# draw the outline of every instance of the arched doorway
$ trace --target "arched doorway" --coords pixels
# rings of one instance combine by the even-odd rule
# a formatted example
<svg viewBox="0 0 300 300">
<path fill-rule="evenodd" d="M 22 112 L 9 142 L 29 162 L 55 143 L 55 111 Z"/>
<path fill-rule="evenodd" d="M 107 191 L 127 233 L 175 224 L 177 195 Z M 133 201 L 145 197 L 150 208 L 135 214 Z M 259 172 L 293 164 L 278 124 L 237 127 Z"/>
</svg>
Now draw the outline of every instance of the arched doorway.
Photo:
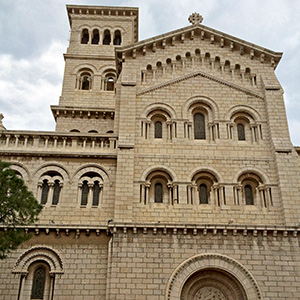
<svg viewBox="0 0 300 300">
<path fill-rule="evenodd" d="M 262 296 L 260 290 L 256 281 L 252 274 L 241 263 L 234 259 L 225 255 L 212 253 L 206 253 L 191 257 L 180 264 L 173 272 L 168 282 L 166 292 L 166 300 L 262 300 Z"/>
<path fill-rule="evenodd" d="M 247 298 L 244 290 L 240 283 L 230 274 L 226 272 L 215 269 L 206 269 L 196 272 L 188 278 L 183 287 L 181 292 L 180 299 L 183 300 L 247 300 Z"/>
</svg>

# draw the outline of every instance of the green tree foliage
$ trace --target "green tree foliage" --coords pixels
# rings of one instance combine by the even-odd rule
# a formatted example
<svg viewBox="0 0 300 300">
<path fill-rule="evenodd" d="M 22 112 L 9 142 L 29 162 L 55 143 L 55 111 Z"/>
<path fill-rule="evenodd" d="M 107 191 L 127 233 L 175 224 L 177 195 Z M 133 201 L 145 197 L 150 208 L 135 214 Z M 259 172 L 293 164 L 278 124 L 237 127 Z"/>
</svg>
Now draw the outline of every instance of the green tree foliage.
<svg viewBox="0 0 300 300">
<path fill-rule="evenodd" d="M 16 175 L 14 171 L 9 168 L 10 164 L 9 163 L 0 161 L 0 259 L 4 259 L 8 253 L 15 249 L 23 242 L 29 239 L 31 236 L 25 233 L 24 229 L 20 228 L 19 227 L 31 224 L 37 221 L 37 215 L 42 211 L 42 206 L 37 201 L 25 185 L 23 180 Z"/>
</svg>

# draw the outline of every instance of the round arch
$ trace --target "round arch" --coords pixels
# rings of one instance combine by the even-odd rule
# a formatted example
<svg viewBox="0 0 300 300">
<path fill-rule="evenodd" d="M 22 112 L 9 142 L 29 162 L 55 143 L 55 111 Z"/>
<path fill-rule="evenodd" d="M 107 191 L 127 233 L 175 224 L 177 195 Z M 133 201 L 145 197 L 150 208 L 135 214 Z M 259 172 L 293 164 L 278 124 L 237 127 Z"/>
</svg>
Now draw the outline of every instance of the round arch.
<svg viewBox="0 0 300 300">
<path fill-rule="evenodd" d="M 165 299 L 168 300 L 180 300 L 186 286 L 195 274 L 200 274 L 199 272 L 206 270 L 213 272 L 215 272 L 220 275 L 223 274 L 232 280 L 228 283 L 232 282 L 240 288 L 240 292 L 243 296 L 236 299 L 241 300 L 262 300 L 262 296 L 258 285 L 253 275 L 240 263 L 234 259 L 224 255 L 211 253 L 203 254 L 197 255 L 186 260 L 177 267 L 172 274 L 167 284 Z M 224 295 L 223 299 L 227 299 Z"/>
<path fill-rule="evenodd" d="M 108 173 L 102 166 L 95 164 L 85 164 L 78 168 L 73 174 L 72 178 L 75 182 L 79 180 L 84 174 L 88 172 L 92 172 L 99 173 L 99 174 L 103 179 L 104 182 L 109 182 L 109 177 Z"/>
<path fill-rule="evenodd" d="M 158 102 L 159 103 L 154 103 L 147 106 L 143 111 L 141 116 L 142 118 L 146 118 L 152 111 L 159 110 L 165 111 L 169 115 L 171 119 L 175 119 L 177 118 L 175 110 L 170 106 L 166 104 Z"/>
<path fill-rule="evenodd" d="M 64 180 L 70 182 L 70 175 L 68 171 L 63 165 L 56 163 L 46 163 L 48 164 L 44 164 L 41 166 L 35 171 L 33 176 L 35 180 L 38 180 L 43 173 L 50 171 L 55 171 L 61 174 Z"/>
<path fill-rule="evenodd" d="M 197 167 L 190 171 L 187 177 L 187 181 L 190 182 L 191 182 L 194 176 L 198 173 L 205 172 L 210 173 L 215 176 L 218 182 L 223 182 L 223 179 L 220 173 L 220 172 L 213 168 L 205 166 L 201 167 Z"/>
<path fill-rule="evenodd" d="M 155 165 L 157 166 L 152 166 L 145 169 L 141 176 L 141 181 L 145 181 L 149 175 L 153 172 L 157 171 L 161 171 L 165 172 L 171 177 L 173 181 L 177 181 L 177 177 L 176 175 L 172 169 L 166 166 L 160 165 Z"/>
<path fill-rule="evenodd" d="M 256 110 L 249 106 L 245 105 L 238 105 L 229 109 L 225 115 L 225 120 L 230 120 L 234 114 L 239 113 L 246 113 L 250 115 L 253 119 L 256 122 L 260 120 L 260 115 Z"/>
<path fill-rule="evenodd" d="M 64 270 L 63 261 L 59 254 L 53 249 L 49 247 L 41 246 L 36 246 L 24 252 L 17 260 L 14 266 L 12 273 L 19 274 L 27 274 L 29 266 L 33 263 L 37 261 L 43 261 L 49 265 L 50 273 L 55 274 L 63 274 Z"/>
<path fill-rule="evenodd" d="M 264 184 L 270 184 L 269 178 L 268 177 L 265 172 L 257 168 L 253 167 L 251 169 L 246 167 L 243 168 L 236 172 L 233 178 L 233 182 L 238 182 L 239 177 L 245 174 L 250 173 L 257 175 L 262 180 Z"/>
<path fill-rule="evenodd" d="M 31 178 L 30 179 L 30 174 L 27 168 L 20 163 L 15 162 L 10 165 L 10 167 L 11 169 L 20 173 L 21 174 L 24 181 L 25 182 L 30 182 Z"/>
<path fill-rule="evenodd" d="M 73 68 L 73 74 L 78 74 L 81 70 L 85 70 L 90 69 L 93 73 L 94 76 L 97 72 L 97 70 L 94 65 L 87 63 L 84 64 L 81 64 L 76 66 L 76 67 Z"/>
<path fill-rule="evenodd" d="M 216 103 L 211 98 L 204 96 L 198 95 L 190 98 L 186 101 L 183 107 L 182 114 L 184 119 L 189 119 L 190 115 L 190 108 L 196 104 L 203 104 L 207 106 L 211 109 L 213 119 L 219 118 L 218 117 L 218 107 Z"/>
</svg>

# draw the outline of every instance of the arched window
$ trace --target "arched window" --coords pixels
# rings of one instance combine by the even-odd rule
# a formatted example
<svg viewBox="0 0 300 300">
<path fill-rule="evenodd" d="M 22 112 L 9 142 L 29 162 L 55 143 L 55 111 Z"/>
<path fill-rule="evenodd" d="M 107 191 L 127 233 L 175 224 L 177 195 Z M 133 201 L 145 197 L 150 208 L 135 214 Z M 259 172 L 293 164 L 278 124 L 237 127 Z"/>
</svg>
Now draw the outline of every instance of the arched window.
<svg viewBox="0 0 300 300">
<path fill-rule="evenodd" d="M 209 172 L 205 171 L 200 171 L 195 174 L 191 180 L 191 184 L 187 190 L 188 199 L 188 203 L 197 205 L 212 204 L 216 203 L 219 207 L 221 204 L 221 195 L 219 194 L 223 192 L 222 186 L 218 185 L 218 180 L 215 175 Z M 215 192 L 212 191 L 217 191 Z"/>
<path fill-rule="evenodd" d="M 173 179 L 168 173 L 164 171 L 157 170 L 152 172 L 146 177 L 144 182 L 140 185 L 140 201 L 145 204 L 152 203 L 150 204 L 157 203 L 162 203 L 166 205 L 173 205 L 174 203 L 178 203 L 178 188 L 177 184 L 173 183 Z"/>
<path fill-rule="evenodd" d="M 206 138 L 205 127 L 205 118 L 203 114 L 201 113 L 196 113 L 194 116 L 194 139 L 204 139 Z"/>
<path fill-rule="evenodd" d="M 254 205 L 254 200 L 253 193 L 251 185 L 245 185 L 244 189 L 245 195 L 245 199 L 246 205 Z"/>
<path fill-rule="evenodd" d="M 208 204 L 208 190 L 206 184 L 200 184 L 199 189 L 199 196 L 200 204 Z"/>
<path fill-rule="evenodd" d="M 88 181 L 84 180 L 86 181 L 83 181 L 82 185 L 82 189 L 81 204 L 82 206 L 86 206 L 88 202 L 88 196 L 89 190 Z"/>
<path fill-rule="evenodd" d="M 163 203 L 163 187 L 161 183 L 156 183 L 155 186 L 155 201 L 153 202 L 158 203 Z"/>
<path fill-rule="evenodd" d="M 238 125 L 237 123 L 237 130 L 238 136 L 238 140 L 242 141 L 246 140 L 245 132 L 245 128 L 243 124 L 239 123 Z"/>
<path fill-rule="evenodd" d="M 116 76 L 116 71 L 113 69 L 106 69 L 102 74 L 102 89 L 106 91 L 113 91 L 115 90 Z"/>
<path fill-rule="evenodd" d="M 107 28 L 104 32 L 103 45 L 110 45 L 111 41 L 111 35 L 109 30 Z"/>
<path fill-rule="evenodd" d="M 157 138 L 162 138 L 162 122 L 158 121 L 156 122 L 155 122 L 154 137 Z"/>
<path fill-rule="evenodd" d="M 98 133 L 98 131 L 94 130 L 89 130 L 88 133 Z"/>
<path fill-rule="evenodd" d="M 116 30 L 114 34 L 114 39 L 113 44 L 116 45 L 121 45 L 122 41 L 121 37 L 121 33 L 120 30 Z"/>
<path fill-rule="evenodd" d="M 61 175 L 57 172 L 55 171 L 49 171 L 45 173 L 41 177 L 38 184 L 38 199 L 40 199 L 42 205 L 47 205 L 45 206 L 53 205 L 57 205 L 59 202 L 61 194 L 61 190 L 63 185 L 63 179 Z"/>
<path fill-rule="evenodd" d="M 41 204 L 44 205 L 47 203 L 49 189 L 48 180 L 46 179 L 44 179 L 42 185 L 42 191 L 41 200 Z"/>
<path fill-rule="evenodd" d="M 101 200 L 103 192 L 103 181 L 101 177 L 95 172 L 86 172 L 81 178 L 79 182 L 79 195 L 80 199 L 79 201 L 81 206 L 91 207 L 92 206 L 98 206 Z"/>
<path fill-rule="evenodd" d="M 73 129 L 69 131 L 71 132 L 75 132 L 79 133 L 80 131 L 77 129 Z"/>
<path fill-rule="evenodd" d="M 107 80 L 107 86 L 106 90 L 109 91 L 114 91 L 114 78 L 112 77 L 108 77 Z"/>
<path fill-rule="evenodd" d="M 81 44 L 88 44 L 89 40 L 89 34 L 88 29 L 83 29 L 82 31 L 81 40 Z"/>
<path fill-rule="evenodd" d="M 31 299 L 42 299 L 44 298 L 44 294 L 46 277 L 46 270 L 42 265 L 35 270 L 33 278 L 31 294 Z"/>
<path fill-rule="evenodd" d="M 61 188 L 59 180 L 55 180 L 54 183 L 53 194 L 52 205 L 57 205 L 59 201 L 60 190 Z"/>
<path fill-rule="evenodd" d="M 93 198 L 92 205 L 94 206 L 98 206 L 99 204 L 99 200 L 100 190 L 99 181 L 95 181 L 93 189 Z"/>
<path fill-rule="evenodd" d="M 83 72 L 80 77 L 80 81 L 79 88 L 81 90 L 87 90 L 91 89 L 91 74 L 87 72 Z"/>
<path fill-rule="evenodd" d="M 94 29 L 93 31 L 92 44 L 99 44 L 99 40 L 100 38 L 98 29 Z"/>
</svg>

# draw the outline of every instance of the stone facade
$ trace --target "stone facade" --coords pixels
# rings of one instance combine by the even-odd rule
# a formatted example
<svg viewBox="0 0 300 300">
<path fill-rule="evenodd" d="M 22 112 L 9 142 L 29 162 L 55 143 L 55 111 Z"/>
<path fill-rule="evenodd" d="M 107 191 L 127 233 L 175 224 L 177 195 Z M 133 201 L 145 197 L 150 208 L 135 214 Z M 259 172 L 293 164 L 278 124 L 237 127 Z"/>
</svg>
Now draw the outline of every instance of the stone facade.
<svg viewBox="0 0 300 300">
<path fill-rule="evenodd" d="M 34 236 L 1 262 L 0 299 L 116 300 L 120 299 L 175 300 L 180 299 L 217 300 L 300 299 L 299 202 L 300 183 L 299 151 L 290 141 L 283 99 L 283 91 L 273 71 L 283 55 L 201 25 L 202 17 L 194 13 L 189 19 L 193 25 L 142 41 L 138 41 L 138 8 L 78 6 L 69 5 L 67 10 L 71 28 L 70 44 L 65 55 L 65 70 L 62 94 L 58 105 L 51 107 L 56 123 L 56 132 L 10 131 L 1 126 L 0 149 L 1 159 L 12 163 L 12 167 L 24 180 L 44 207 L 38 223 L 23 229 Z"/>
</svg>

